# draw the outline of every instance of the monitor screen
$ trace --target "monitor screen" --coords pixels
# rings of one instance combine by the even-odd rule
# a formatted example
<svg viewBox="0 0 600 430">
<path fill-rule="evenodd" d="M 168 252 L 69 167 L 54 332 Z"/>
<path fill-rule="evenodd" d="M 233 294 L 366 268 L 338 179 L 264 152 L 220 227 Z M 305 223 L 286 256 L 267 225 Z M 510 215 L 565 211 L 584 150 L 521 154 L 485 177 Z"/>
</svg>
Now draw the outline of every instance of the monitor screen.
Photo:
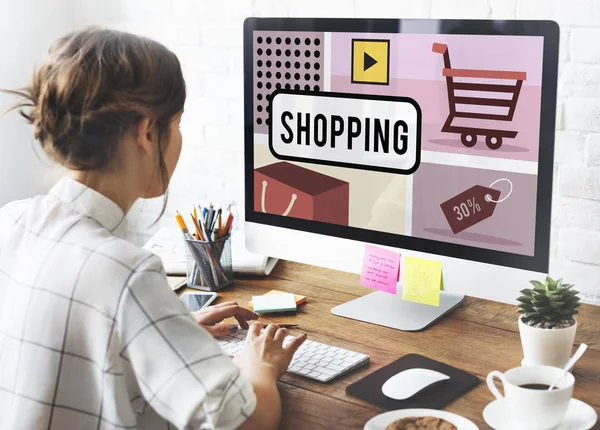
<svg viewBox="0 0 600 430">
<path fill-rule="evenodd" d="M 546 108 L 543 115 L 545 37 L 531 30 L 501 31 L 490 23 L 459 21 L 399 21 L 388 30 L 370 20 L 313 20 L 291 20 L 285 24 L 265 20 L 246 29 L 245 53 L 246 115 L 246 220 L 347 238 L 528 269 L 543 269 L 547 264 L 552 177 L 554 106 Z"/>
</svg>

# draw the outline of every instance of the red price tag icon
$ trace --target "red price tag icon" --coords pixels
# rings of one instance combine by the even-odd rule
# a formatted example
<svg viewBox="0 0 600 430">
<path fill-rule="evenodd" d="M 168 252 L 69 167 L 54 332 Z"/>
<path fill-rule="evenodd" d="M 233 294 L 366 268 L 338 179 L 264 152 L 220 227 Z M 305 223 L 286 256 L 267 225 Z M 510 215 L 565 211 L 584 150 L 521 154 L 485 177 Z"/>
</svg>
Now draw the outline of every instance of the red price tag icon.
<svg viewBox="0 0 600 430">
<path fill-rule="evenodd" d="M 488 187 L 477 185 L 444 202 L 440 206 L 454 234 L 458 233 L 492 216 L 495 210 L 496 204 L 508 198 L 512 191 L 512 183 L 506 179 L 510 183 L 511 187 L 510 191 L 502 200 L 498 200 L 501 194 L 501 191 L 491 188 L 497 181 Z"/>
</svg>

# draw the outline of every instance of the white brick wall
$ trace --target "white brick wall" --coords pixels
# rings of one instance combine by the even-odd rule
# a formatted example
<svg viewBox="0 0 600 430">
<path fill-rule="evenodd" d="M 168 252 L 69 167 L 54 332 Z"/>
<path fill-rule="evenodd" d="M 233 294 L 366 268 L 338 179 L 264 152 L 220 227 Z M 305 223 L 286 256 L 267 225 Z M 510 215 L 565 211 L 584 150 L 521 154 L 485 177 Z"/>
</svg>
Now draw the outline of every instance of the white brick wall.
<svg viewBox="0 0 600 430">
<path fill-rule="evenodd" d="M 600 233 L 581 230 L 565 230 L 560 233 L 559 239 L 563 245 L 561 254 L 567 259 L 574 262 L 594 264 L 600 261 Z"/>
<path fill-rule="evenodd" d="M 587 139 L 586 154 L 586 158 L 588 166 L 600 166 L 600 135 L 596 134 L 590 134 Z"/>
<path fill-rule="evenodd" d="M 379 17 L 494 18 L 550 19 L 559 22 L 561 29 L 559 95 L 557 110 L 557 127 L 554 204 L 553 209 L 551 274 L 574 282 L 585 295 L 585 300 L 600 303 L 600 42 L 600 0 L 246 0 L 225 1 L 191 0 L 109 0 L 101 3 L 94 0 L 79 0 L 72 12 L 83 23 L 104 24 L 154 37 L 175 51 L 181 59 L 189 88 L 189 94 L 182 129 L 185 141 L 183 159 L 173 179 L 168 214 L 178 207 L 188 207 L 190 202 L 220 198 L 223 203 L 236 202 L 238 214 L 242 216 L 243 112 L 242 22 L 246 16 Z M 154 230 L 147 228 L 160 208 L 160 201 L 138 203 L 132 212 L 132 236 L 141 242 Z M 167 216 L 163 222 L 173 221 Z"/>
</svg>

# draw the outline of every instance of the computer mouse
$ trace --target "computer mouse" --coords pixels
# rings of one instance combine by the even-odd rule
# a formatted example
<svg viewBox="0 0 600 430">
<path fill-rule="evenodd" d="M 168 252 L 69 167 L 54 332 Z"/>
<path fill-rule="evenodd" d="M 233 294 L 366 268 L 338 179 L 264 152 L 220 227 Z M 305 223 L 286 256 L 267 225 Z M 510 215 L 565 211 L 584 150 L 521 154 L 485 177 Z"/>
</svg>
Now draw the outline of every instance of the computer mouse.
<svg viewBox="0 0 600 430">
<path fill-rule="evenodd" d="M 383 384 L 382 389 L 383 394 L 388 397 L 397 400 L 404 400 L 410 398 L 424 389 L 434 384 L 450 379 L 450 377 L 440 372 L 428 369 L 420 368 L 411 368 L 398 373 L 390 378 Z"/>
</svg>

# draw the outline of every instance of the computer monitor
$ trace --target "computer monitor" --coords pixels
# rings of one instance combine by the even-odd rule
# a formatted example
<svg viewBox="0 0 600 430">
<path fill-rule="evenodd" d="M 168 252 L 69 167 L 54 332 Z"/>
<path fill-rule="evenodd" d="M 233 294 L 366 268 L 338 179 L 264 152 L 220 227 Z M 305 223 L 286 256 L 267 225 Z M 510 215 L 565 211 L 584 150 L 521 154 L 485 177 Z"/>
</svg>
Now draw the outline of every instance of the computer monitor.
<svg viewBox="0 0 600 430">
<path fill-rule="evenodd" d="M 460 304 L 465 295 L 512 303 L 528 281 L 548 272 L 559 32 L 557 24 L 549 21 L 402 19 L 340 19 L 248 18 L 244 26 L 245 115 L 245 230 L 247 247 L 253 252 L 354 273 L 361 272 L 366 243 L 388 248 L 400 253 L 442 262 L 443 290 L 439 307 L 404 301 L 400 296 L 378 291 L 334 308 L 333 314 L 406 330 L 420 330 Z"/>
</svg>

